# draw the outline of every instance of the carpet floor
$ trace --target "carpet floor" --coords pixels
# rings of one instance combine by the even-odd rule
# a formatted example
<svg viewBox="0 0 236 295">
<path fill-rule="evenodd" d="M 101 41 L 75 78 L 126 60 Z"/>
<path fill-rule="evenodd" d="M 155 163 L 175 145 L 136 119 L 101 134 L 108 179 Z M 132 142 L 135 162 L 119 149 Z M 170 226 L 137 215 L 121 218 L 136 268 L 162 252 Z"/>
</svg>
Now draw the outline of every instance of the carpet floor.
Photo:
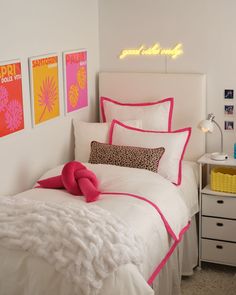
<svg viewBox="0 0 236 295">
<path fill-rule="evenodd" d="M 203 263 L 201 270 L 195 270 L 194 275 L 189 277 L 183 277 L 181 285 L 181 289 L 182 295 L 236 295 L 236 267 L 232 267 L 215 264 Z"/>
</svg>

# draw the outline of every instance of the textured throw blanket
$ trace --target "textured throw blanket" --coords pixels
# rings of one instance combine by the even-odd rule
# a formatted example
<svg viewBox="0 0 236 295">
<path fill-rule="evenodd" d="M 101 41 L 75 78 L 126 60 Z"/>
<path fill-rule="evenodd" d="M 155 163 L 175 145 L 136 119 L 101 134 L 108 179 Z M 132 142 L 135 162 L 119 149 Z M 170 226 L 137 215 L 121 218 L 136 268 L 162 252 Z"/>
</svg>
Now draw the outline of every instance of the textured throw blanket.
<svg viewBox="0 0 236 295">
<path fill-rule="evenodd" d="M 57 271 L 63 274 L 74 283 L 75 291 L 79 290 L 83 294 L 97 294 L 101 288 L 105 278 L 123 264 L 132 263 L 139 267 L 143 259 L 142 254 L 144 250 L 142 241 L 130 230 L 126 226 L 122 221 L 112 215 L 107 211 L 91 204 L 79 204 L 79 206 L 71 205 L 48 203 L 41 202 L 12 197 L 0 197 L 0 245 L 8 248 L 25 250 L 44 259 L 49 263 L 54 266 Z"/>
</svg>

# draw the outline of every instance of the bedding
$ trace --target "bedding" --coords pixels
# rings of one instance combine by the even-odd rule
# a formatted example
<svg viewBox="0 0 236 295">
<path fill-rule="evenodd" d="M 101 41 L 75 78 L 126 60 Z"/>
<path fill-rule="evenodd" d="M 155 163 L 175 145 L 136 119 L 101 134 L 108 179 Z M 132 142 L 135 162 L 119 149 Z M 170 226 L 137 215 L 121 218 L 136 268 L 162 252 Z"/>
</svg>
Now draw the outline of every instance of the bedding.
<svg viewBox="0 0 236 295">
<path fill-rule="evenodd" d="M 100 97 L 100 106 L 102 118 L 102 122 L 110 122 L 115 119 L 120 121 L 131 120 L 142 120 L 142 128 L 163 131 L 170 131 L 171 129 L 172 116 L 174 103 L 174 98 L 168 98 L 157 101 L 153 101 L 147 102 L 147 101 L 140 103 L 124 103 L 110 98 L 104 97 Z"/>
<path fill-rule="evenodd" d="M 97 294 L 101 288 L 103 280 L 120 266 L 125 264 L 132 263 L 138 267 L 141 263 L 144 249 L 143 241 L 136 236 L 133 232 L 129 230 L 122 220 L 111 214 L 106 210 L 94 205 L 88 207 L 82 204 L 80 206 L 55 204 L 12 197 L 3 197 L 0 203 L 0 237 L 1 245 L 11 249 L 21 249 L 29 252 L 33 255 L 43 258 L 47 262 L 55 267 L 56 270 L 70 280 L 73 284 L 75 293 L 81 291 L 82 294 Z M 109 252 L 109 260 L 107 258 Z"/>
<path fill-rule="evenodd" d="M 162 131 L 156 131 L 136 128 L 128 126 L 116 120 L 113 120 L 110 127 L 109 136 L 109 144 L 120 145 L 136 146 L 150 148 L 160 147 L 161 146 L 165 148 L 165 152 L 160 160 L 158 168 L 158 172 L 164 177 L 172 182 L 177 185 L 181 185 L 182 171 L 182 162 L 184 155 L 191 133 L 191 128 L 186 128 L 178 130 L 168 132 Z"/>
<path fill-rule="evenodd" d="M 139 295 L 153 294 L 153 290 L 149 286 L 159 272 L 189 226 L 190 213 L 181 197 L 177 187 L 160 175 L 144 169 L 140 169 L 100 164 L 85 164 L 87 168 L 94 172 L 100 182 L 101 198 L 94 204 L 120 219 L 144 242 L 143 262 L 140 266 L 140 270 L 132 263 L 120 266 L 105 279 L 99 293 L 104 295 L 109 294 L 120 294 Z M 19 249 L 15 250 L 9 249 L 2 245 L 0 239 L 0 257 L 5 269 L 0 268 L 0 293 L 8 289 L 8 294 L 18 294 L 27 285 L 27 292 L 21 294 L 64 294 L 75 294 L 70 281 L 57 272 L 54 267 L 41 259 Z M 64 190 L 59 190 L 35 188 L 17 195 L 16 198 L 34 200 L 62 206 L 91 206 L 84 202 L 84 198 L 71 195 Z M 61 166 L 46 174 L 42 178 L 52 177 L 61 173 Z M 37 268 L 37 278 L 35 274 Z M 30 275 L 33 279 L 29 280 Z"/>
<path fill-rule="evenodd" d="M 107 144 L 97 142 L 93 141 L 91 144 L 91 151 L 89 161 L 89 163 L 96 164 L 107 164 L 127 167 L 145 169 L 155 172 L 159 171 L 158 170 L 158 165 L 161 158 L 165 150 L 163 147 L 155 148 L 152 149 L 129 146 L 123 146 Z"/>
<path fill-rule="evenodd" d="M 96 141 L 102 142 L 104 143 L 108 143 L 108 135 L 110 126 L 110 122 L 104 123 L 97 123 L 85 122 L 78 119 L 80 118 L 74 118 L 73 121 L 74 132 L 75 144 L 74 153 L 75 157 L 74 157 L 76 161 L 84 162 L 88 162 L 90 153 L 90 143 L 95 140 Z M 137 119 L 139 120 L 126 120 L 124 124 L 138 128 L 142 128 L 142 124 L 141 120 Z"/>
</svg>

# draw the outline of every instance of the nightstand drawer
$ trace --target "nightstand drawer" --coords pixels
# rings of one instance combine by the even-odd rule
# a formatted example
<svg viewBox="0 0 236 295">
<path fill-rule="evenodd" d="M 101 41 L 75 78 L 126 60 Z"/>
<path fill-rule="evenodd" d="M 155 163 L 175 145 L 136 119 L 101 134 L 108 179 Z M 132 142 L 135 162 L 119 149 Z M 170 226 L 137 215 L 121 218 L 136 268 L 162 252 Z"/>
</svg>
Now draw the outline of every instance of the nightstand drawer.
<svg viewBox="0 0 236 295">
<path fill-rule="evenodd" d="M 231 218 L 236 219 L 236 197 L 227 197 L 212 195 L 202 194 L 202 215 L 214 216 L 218 217 L 218 216 L 227 218 Z"/>
<path fill-rule="evenodd" d="M 236 244 L 234 243 L 230 243 L 218 241 L 203 239 L 201 240 L 202 246 L 202 252 L 201 259 L 220 263 L 232 265 L 236 265 Z"/>
<path fill-rule="evenodd" d="M 207 238 L 236 242 L 236 220 L 229 220 L 217 218 L 206 217 L 202 217 L 202 237 Z"/>
</svg>

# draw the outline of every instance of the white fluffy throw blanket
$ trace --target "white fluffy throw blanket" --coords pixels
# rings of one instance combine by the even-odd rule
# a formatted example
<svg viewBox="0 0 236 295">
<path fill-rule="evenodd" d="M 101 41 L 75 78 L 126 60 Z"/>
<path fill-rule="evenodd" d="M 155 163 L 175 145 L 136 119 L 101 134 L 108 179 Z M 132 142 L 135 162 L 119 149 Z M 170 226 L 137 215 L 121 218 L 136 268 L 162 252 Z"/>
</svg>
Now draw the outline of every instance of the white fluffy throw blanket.
<svg viewBox="0 0 236 295">
<path fill-rule="evenodd" d="M 105 278 L 123 264 L 132 263 L 138 266 L 142 263 L 143 243 L 132 231 L 127 228 L 123 222 L 106 211 L 94 205 L 88 204 L 79 204 L 79 206 L 41 202 L 12 197 L 0 197 L 0 245 L 8 248 L 28 250 L 33 254 L 43 258 L 49 263 L 54 266 L 57 271 L 63 274 L 73 282 L 76 290 L 80 290 L 83 294 L 97 294 L 101 288 Z"/>
</svg>

